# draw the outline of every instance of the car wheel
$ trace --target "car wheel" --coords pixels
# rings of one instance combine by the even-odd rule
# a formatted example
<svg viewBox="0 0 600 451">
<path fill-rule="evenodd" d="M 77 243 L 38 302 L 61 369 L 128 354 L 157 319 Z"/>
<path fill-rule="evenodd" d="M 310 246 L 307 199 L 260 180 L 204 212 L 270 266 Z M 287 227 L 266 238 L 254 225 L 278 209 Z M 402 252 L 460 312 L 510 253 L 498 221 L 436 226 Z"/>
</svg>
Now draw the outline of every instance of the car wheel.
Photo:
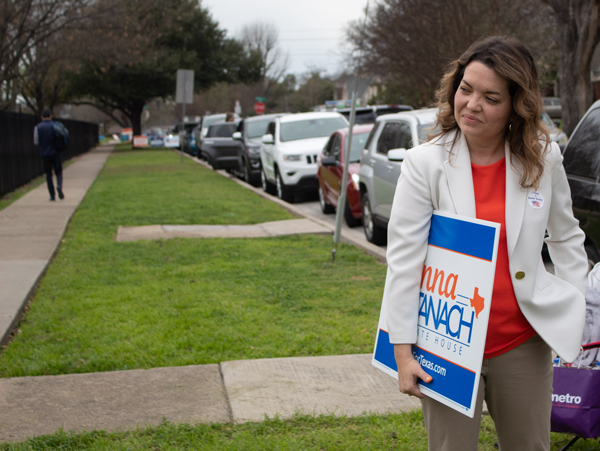
<svg viewBox="0 0 600 451">
<path fill-rule="evenodd" d="M 272 183 L 269 182 L 264 172 L 265 171 L 261 169 L 261 183 L 263 191 L 270 194 L 274 194 L 275 191 Z"/>
<path fill-rule="evenodd" d="M 289 187 L 287 187 L 283 181 L 278 169 L 276 171 L 276 189 L 277 197 L 282 200 L 291 203 L 294 201 L 294 196 Z"/>
<path fill-rule="evenodd" d="M 348 226 L 352 228 L 359 226 L 362 222 L 362 218 L 356 218 L 353 216 L 347 197 L 345 203 L 344 216 L 345 220 Z"/>
<path fill-rule="evenodd" d="M 251 179 L 250 172 L 248 167 L 248 163 L 244 158 L 242 161 L 242 167 L 243 179 L 246 183 L 251 184 Z"/>
<path fill-rule="evenodd" d="M 333 206 L 327 203 L 326 202 L 323 191 L 322 190 L 321 184 L 319 182 L 318 192 L 319 198 L 319 202 L 321 209 L 324 214 L 330 214 L 334 213 L 335 209 Z"/>
<path fill-rule="evenodd" d="M 387 239 L 387 231 L 386 229 L 375 224 L 372 211 L 368 197 L 368 195 L 365 191 L 361 198 L 361 202 L 363 218 L 363 226 L 366 239 L 370 242 L 377 245 L 382 245 L 386 243 Z"/>
<path fill-rule="evenodd" d="M 207 154 L 206 155 L 206 160 L 207 162 L 215 171 L 219 169 L 217 165 L 211 157 Z"/>
</svg>

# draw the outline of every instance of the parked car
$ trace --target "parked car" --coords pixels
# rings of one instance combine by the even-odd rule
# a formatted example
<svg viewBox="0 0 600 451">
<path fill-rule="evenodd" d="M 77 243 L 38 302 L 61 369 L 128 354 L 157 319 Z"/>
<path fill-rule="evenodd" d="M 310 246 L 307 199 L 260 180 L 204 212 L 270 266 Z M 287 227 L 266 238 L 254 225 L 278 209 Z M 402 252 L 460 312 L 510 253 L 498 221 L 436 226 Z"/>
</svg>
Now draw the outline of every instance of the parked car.
<svg viewBox="0 0 600 451">
<path fill-rule="evenodd" d="M 364 232 L 367 240 L 375 244 L 385 244 L 387 240 L 387 226 L 391 211 L 392 203 L 404 156 L 407 150 L 425 141 L 428 134 L 437 133 L 433 130 L 438 109 L 423 109 L 382 116 L 378 118 L 362 153 L 359 174 L 359 186 L 362 208 Z"/>
<path fill-rule="evenodd" d="M 218 122 L 223 122 L 226 118 L 226 113 L 220 114 L 206 115 L 202 117 L 198 127 L 194 128 L 194 137 L 196 141 L 198 147 L 201 146 L 202 140 L 206 135 L 211 124 Z M 242 119 L 239 115 L 234 113 L 235 120 L 238 122 Z"/>
<path fill-rule="evenodd" d="M 251 184 L 256 185 L 260 184 L 261 179 L 260 146 L 262 136 L 266 134 L 268 125 L 276 118 L 284 114 L 274 114 L 272 115 L 264 115 L 247 118 L 241 121 L 238 127 L 238 131 L 233 134 L 233 138 L 239 141 L 238 152 L 238 167 L 234 172 L 236 176 Z"/>
<path fill-rule="evenodd" d="M 564 159 L 563 163 L 570 186 L 574 215 L 579 220 L 581 229 L 586 233 L 585 247 L 590 263 L 600 262 L 600 131 L 600 101 L 596 101 L 586 113 L 575 128 L 563 153 Z"/>
<path fill-rule="evenodd" d="M 345 156 L 347 152 L 349 129 L 345 128 L 334 132 L 321 153 L 317 165 L 317 176 L 319 184 L 319 202 L 323 213 L 327 214 L 332 213 L 336 210 L 341 191 L 345 161 Z M 344 210 L 344 217 L 348 227 L 356 227 L 362 223 L 362 210 L 360 200 L 360 193 L 358 185 L 359 177 L 360 157 L 370 133 L 373 128 L 373 124 L 358 125 L 353 128 L 351 148 L 349 154 L 349 162 L 346 192 L 346 202 Z"/>
<path fill-rule="evenodd" d="M 401 112 L 413 110 L 413 107 L 409 105 L 373 105 L 375 106 L 357 107 L 355 113 L 355 124 L 373 124 L 379 116 Z M 345 108 L 338 111 L 349 120 L 351 108 Z"/>
<path fill-rule="evenodd" d="M 561 99 L 557 97 L 543 97 L 544 107 L 544 111 L 553 119 L 561 119 L 562 115 Z"/>
<path fill-rule="evenodd" d="M 238 130 L 239 119 L 234 122 L 218 122 L 212 123 L 209 127 L 205 137 L 202 142 L 200 149 L 201 157 L 207 160 L 210 165 L 216 170 L 218 169 L 233 170 L 237 169 L 238 163 L 238 149 L 240 145 L 239 141 L 233 138 L 233 134 Z"/>
<path fill-rule="evenodd" d="M 179 136 L 179 143 L 178 147 L 187 153 L 191 153 L 189 141 L 190 139 L 189 135 L 194 128 L 200 123 L 198 122 L 186 122 L 184 125 L 180 123 L 174 125 L 169 131 L 169 135 L 174 136 L 176 135 Z"/>
<path fill-rule="evenodd" d="M 318 187 L 316 176 L 318 155 L 331 135 L 334 131 L 348 126 L 347 120 L 340 114 L 336 112 L 315 112 L 292 114 L 278 117 L 268 124 L 267 134 L 262 137 L 260 149 L 261 165 L 261 180 L 263 189 L 268 192 L 275 192 L 279 198 L 286 201 L 293 202 L 297 193 L 317 191 Z"/>
<path fill-rule="evenodd" d="M 544 124 L 547 128 L 550 134 L 550 138 L 554 141 L 558 143 L 561 150 L 563 152 L 568 140 L 568 136 L 561 130 L 557 126 L 548 115 L 546 112 L 542 112 L 542 115 L 541 119 Z"/>
<path fill-rule="evenodd" d="M 186 123 L 185 129 L 180 132 L 181 147 L 183 151 L 194 156 L 198 155 L 197 154 L 197 150 L 196 141 L 193 131 L 200 123 Z"/>
</svg>

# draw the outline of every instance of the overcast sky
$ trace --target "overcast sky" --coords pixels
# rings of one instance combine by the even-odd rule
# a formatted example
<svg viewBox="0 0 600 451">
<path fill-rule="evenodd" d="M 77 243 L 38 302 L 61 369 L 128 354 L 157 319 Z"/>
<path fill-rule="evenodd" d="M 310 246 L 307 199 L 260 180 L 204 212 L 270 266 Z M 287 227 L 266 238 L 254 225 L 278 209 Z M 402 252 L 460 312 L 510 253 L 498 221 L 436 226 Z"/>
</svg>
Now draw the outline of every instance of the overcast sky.
<svg viewBox="0 0 600 451">
<path fill-rule="evenodd" d="M 279 33 L 279 45 L 289 56 L 288 72 L 299 75 L 314 67 L 325 70 L 329 76 L 343 70 L 340 55 L 344 38 L 344 31 L 350 21 L 364 18 L 364 10 L 368 0 L 202 0 L 202 6 L 207 7 L 222 29 L 226 29 L 229 37 L 238 37 L 243 26 L 260 21 L 275 24 Z M 370 5 L 375 3 L 371 0 Z"/>
</svg>

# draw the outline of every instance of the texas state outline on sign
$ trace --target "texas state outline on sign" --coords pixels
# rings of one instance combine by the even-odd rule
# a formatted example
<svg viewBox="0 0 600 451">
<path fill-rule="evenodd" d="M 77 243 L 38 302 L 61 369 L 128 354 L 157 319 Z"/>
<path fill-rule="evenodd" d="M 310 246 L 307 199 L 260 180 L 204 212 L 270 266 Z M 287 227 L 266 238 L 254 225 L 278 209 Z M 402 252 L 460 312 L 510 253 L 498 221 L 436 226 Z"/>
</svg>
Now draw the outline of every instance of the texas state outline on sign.
<svg viewBox="0 0 600 451">
<path fill-rule="evenodd" d="M 484 309 L 485 305 L 485 299 L 479 295 L 479 288 L 475 286 L 474 291 L 473 298 L 470 298 L 471 304 L 471 305 L 475 310 L 476 319 L 477 318 L 479 318 L 479 313 Z"/>
</svg>

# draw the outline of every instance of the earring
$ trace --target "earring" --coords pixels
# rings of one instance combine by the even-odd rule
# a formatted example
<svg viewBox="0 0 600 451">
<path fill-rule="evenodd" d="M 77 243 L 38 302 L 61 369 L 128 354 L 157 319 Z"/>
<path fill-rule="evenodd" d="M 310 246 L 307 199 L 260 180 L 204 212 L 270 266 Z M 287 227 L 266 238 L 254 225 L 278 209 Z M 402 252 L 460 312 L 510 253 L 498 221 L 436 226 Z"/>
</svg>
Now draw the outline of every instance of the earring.
<svg viewBox="0 0 600 451">
<path fill-rule="evenodd" d="M 509 123 L 509 128 L 508 126 L 510 132 L 512 129 L 512 123 L 513 122 Z"/>
</svg>

